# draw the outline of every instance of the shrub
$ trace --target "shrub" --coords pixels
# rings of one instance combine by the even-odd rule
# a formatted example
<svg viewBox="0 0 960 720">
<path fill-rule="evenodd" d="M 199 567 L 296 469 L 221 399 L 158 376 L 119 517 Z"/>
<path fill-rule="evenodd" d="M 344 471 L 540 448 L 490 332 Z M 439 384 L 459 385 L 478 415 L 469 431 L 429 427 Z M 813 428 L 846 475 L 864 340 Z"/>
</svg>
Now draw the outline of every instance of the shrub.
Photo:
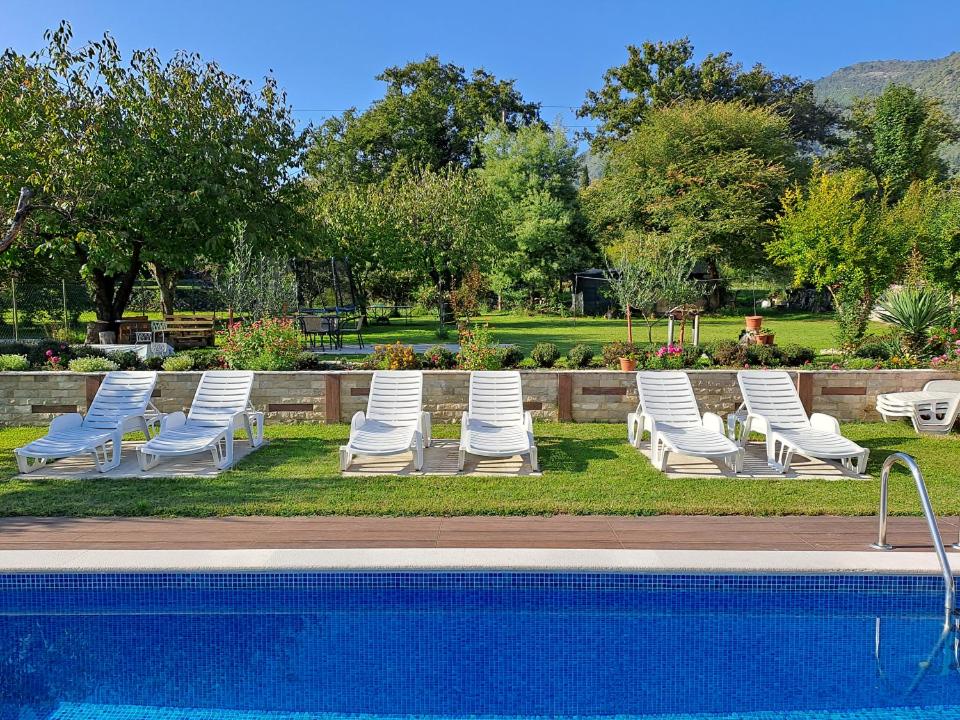
<svg viewBox="0 0 960 720">
<path fill-rule="evenodd" d="M 0 371 L 25 371 L 29 369 L 30 363 L 25 355 L 11 354 L 0 354 Z"/>
<path fill-rule="evenodd" d="M 779 367 L 782 361 L 781 354 L 776 346 L 757 344 L 747 346 L 747 363 L 753 366 L 770 367 Z"/>
<path fill-rule="evenodd" d="M 137 370 L 143 368 L 143 363 L 138 355 L 133 351 L 125 351 L 121 352 L 110 353 L 109 358 L 115 362 L 121 370 Z"/>
<path fill-rule="evenodd" d="M 617 366 L 621 357 L 637 359 L 641 356 L 641 352 L 637 345 L 630 343 L 619 341 L 602 346 L 601 351 L 604 366 L 611 367 Z"/>
<path fill-rule="evenodd" d="M 192 358 L 193 362 L 193 369 L 198 371 L 224 368 L 226 364 L 223 353 L 217 348 L 197 348 L 188 350 L 182 353 Z"/>
<path fill-rule="evenodd" d="M 101 357 L 94 357 L 85 357 L 75 358 L 69 361 L 68 367 L 70 371 L 79 373 L 96 372 L 108 372 L 118 370 L 118 365 L 114 361 Z"/>
<path fill-rule="evenodd" d="M 421 366 L 418 358 L 412 347 L 398 341 L 394 344 L 384 346 L 384 363 L 381 369 L 392 370 L 406 370 L 417 369 Z"/>
<path fill-rule="evenodd" d="M 194 370 L 194 359 L 188 353 L 182 352 L 169 357 L 164 360 L 162 364 L 162 370 L 169 372 L 181 372 Z"/>
<path fill-rule="evenodd" d="M 144 361 L 144 365 L 145 369 L 150 370 L 157 371 L 162 369 L 165 358 L 158 356 L 151 356 Z"/>
<path fill-rule="evenodd" d="M 747 347 L 733 340 L 722 340 L 708 347 L 707 353 L 717 365 L 721 365 L 735 367 L 741 367 L 747 363 Z"/>
<path fill-rule="evenodd" d="M 488 326 L 475 325 L 472 330 L 464 328 L 460 332 L 460 342 L 461 348 L 458 358 L 458 366 L 465 370 L 495 370 L 500 369 L 500 358 L 496 344 L 492 337 Z"/>
<path fill-rule="evenodd" d="M 570 366 L 574 368 L 583 368 L 588 366 L 594 357 L 594 350 L 589 346 L 585 344 L 577 344 L 568 351 L 567 356 Z"/>
<path fill-rule="evenodd" d="M 847 359 L 844 363 L 845 369 L 858 370 L 866 370 L 878 368 L 882 366 L 883 362 L 872 359 L 855 357 Z"/>
<path fill-rule="evenodd" d="M 442 345 L 436 345 L 427 349 L 423 354 L 422 359 L 422 363 L 425 368 L 436 369 L 451 369 L 456 367 L 457 362 L 455 354 Z"/>
<path fill-rule="evenodd" d="M 297 357 L 294 369 L 300 371 L 312 371 L 324 369 L 326 363 L 320 360 L 317 354 L 309 352 L 301 352 Z"/>
<path fill-rule="evenodd" d="M 247 324 L 235 324 L 227 330 L 217 333 L 222 347 L 222 353 L 227 366 L 234 369 L 257 370 L 289 370 L 294 368 L 301 349 L 301 339 L 300 334 L 293 321 L 288 319 L 266 318 Z"/>
<path fill-rule="evenodd" d="M 531 358 L 524 358 L 518 365 L 518 369 L 535 369 L 536 367 L 534 362 Z"/>
<path fill-rule="evenodd" d="M 817 355 L 816 351 L 810 348 L 795 344 L 789 344 L 778 346 L 782 360 L 782 365 L 789 367 L 799 367 L 811 363 L 816 359 Z"/>
<path fill-rule="evenodd" d="M 520 348 L 515 345 L 506 345 L 498 348 L 497 351 L 499 358 L 501 368 L 516 368 L 524 359 L 524 355 Z"/>
<path fill-rule="evenodd" d="M 530 355 L 536 366 L 540 368 L 551 368 L 562 355 L 555 344 L 543 342 L 535 344 L 532 349 Z"/>
</svg>

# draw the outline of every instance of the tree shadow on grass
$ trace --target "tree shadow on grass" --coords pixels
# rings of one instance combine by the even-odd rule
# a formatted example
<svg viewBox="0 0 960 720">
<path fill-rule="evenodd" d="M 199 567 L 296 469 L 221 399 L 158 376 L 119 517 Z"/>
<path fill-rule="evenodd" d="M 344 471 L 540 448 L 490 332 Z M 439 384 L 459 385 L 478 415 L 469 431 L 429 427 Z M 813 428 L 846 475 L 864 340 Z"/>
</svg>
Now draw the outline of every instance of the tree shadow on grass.
<svg viewBox="0 0 960 720">
<path fill-rule="evenodd" d="M 623 454 L 613 448 L 622 450 L 624 441 L 612 438 L 595 438 L 553 437 L 548 436 L 537 439 L 541 462 L 541 467 L 544 472 L 574 472 L 585 471 L 596 461 L 614 461 Z"/>
</svg>

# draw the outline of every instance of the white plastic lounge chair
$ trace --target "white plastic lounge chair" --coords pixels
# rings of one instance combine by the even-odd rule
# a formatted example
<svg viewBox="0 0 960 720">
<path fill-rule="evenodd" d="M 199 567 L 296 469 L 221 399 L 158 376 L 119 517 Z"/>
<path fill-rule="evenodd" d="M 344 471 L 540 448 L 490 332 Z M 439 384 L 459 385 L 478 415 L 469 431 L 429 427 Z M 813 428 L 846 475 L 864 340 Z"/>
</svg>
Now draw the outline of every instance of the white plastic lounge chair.
<svg viewBox="0 0 960 720">
<path fill-rule="evenodd" d="M 250 402 L 250 394 L 254 377 L 253 371 L 207 371 L 202 375 L 188 415 L 180 411 L 166 415 L 161 423 L 160 433 L 138 449 L 138 460 L 142 470 L 147 470 L 155 466 L 162 458 L 181 457 L 210 451 L 217 469 L 227 469 L 234 462 L 234 437 L 237 430 L 243 428 L 246 432 L 252 447 L 257 447 L 263 442 L 263 413 L 255 411 Z"/>
<path fill-rule="evenodd" d="M 926 383 L 921 391 L 882 394 L 877 397 L 876 408 L 886 423 L 892 418 L 909 417 L 917 433 L 949 434 L 955 423 L 960 409 L 960 380 L 933 380 Z"/>
<path fill-rule="evenodd" d="M 724 434 L 723 418 L 709 411 L 701 416 L 688 374 L 676 371 L 657 372 L 637 372 L 637 380 L 642 419 L 638 435 L 642 433 L 644 423 L 651 433 L 651 461 L 661 471 L 665 471 L 668 452 L 697 457 L 722 460 L 735 474 L 742 469 L 744 451 Z"/>
<path fill-rule="evenodd" d="M 106 374 L 85 416 L 77 412 L 59 416 L 52 421 L 47 435 L 14 451 L 20 472 L 28 473 L 54 460 L 79 455 L 91 455 L 99 472 L 106 472 L 119 466 L 121 458 L 121 441 L 124 434 L 142 430 L 146 439 L 150 439 L 150 431 L 160 414 L 150 402 L 157 378 L 156 372 L 117 371 Z"/>
<path fill-rule="evenodd" d="M 424 447 L 429 447 L 431 440 L 431 423 L 429 413 L 422 411 L 422 395 L 423 377 L 421 371 L 378 371 L 373 373 L 366 411 L 353 414 L 348 444 L 339 448 L 341 471 L 348 470 L 354 456 L 385 456 L 414 451 L 414 466 L 416 471 L 422 470 Z"/>
<path fill-rule="evenodd" d="M 458 468 L 463 471 L 466 453 L 486 457 L 506 457 L 528 455 L 531 467 L 535 471 L 539 470 L 537 448 L 534 442 L 532 417 L 529 411 L 524 412 L 520 372 L 513 371 L 474 371 L 470 376 L 468 411 L 462 415 Z"/>
<path fill-rule="evenodd" d="M 747 412 L 740 438 L 740 444 L 745 446 L 751 431 L 764 432 L 768 464 L 782 473 L 788 472 L 794 453 L 813 459 L 834 460 L 849 470 L 861 475 L 866 468 L 869 450 L 857 445 L 841 435 L 838 421 L 830 415 L 815 412 L 808 418 L 793 382 L 786 371 L 740 371 L 737 375 Z"/>
</svg>

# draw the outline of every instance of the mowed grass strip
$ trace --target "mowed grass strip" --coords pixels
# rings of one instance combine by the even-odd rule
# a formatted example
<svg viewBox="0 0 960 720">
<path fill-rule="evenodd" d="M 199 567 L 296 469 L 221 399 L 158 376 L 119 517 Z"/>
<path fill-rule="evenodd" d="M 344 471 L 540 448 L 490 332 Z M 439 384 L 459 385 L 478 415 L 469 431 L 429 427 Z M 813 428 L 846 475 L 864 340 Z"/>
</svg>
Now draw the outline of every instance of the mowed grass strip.
<svg viewBox="0 0 960 720">
<path fill-rule="evenodd" d="M 669 479 L 654 470 L 647 460 L 626 443 L 623 425 L 538 423 L 535 429 L 545 471 L 542 477 L 339 477 L 336 448 L 348 437 L 347 425 L 268 425 L 269 445 L 239 464 L 237 468 L 216 478 L 45 480 L 16 480 L 12 449 L 43 433 L 41 428 L 0 429 L 0 473 L 8 480 L 0 481 L 0 515 L 33 516 L 400 515 L 703 514 L 770 515 L 871 515 L 877 512 L 879 485 L 876 479 L 827 481 L 787 479 Z M 937 513 L 960 515 L 960 439 L 956 437 L 917 437 L 907 424 L 845 424 L 844 433 L 872 450 L 870 472 L 876 476 L 883 458 L 899 449 L 918 457 Z M 919 515 L 919 505 L 911 479 L 899 470 L 892 476 L 890 506 L 893 514 Z M 437 437 L 457 437 L 458 426 L 442 425 L 435 427 Z"/>
<path fill-rule="evenodd" d="M 624 319 L 608 319 L 597 317 L 564 318 L 555 316 L 491 313 L 477 317 L 474 322 L 490 324 L 495 341 L 504 344 L 516 344 L 527 354 L 536 342 L 553 342 L 564 352 L 579 342 L 591 345 L 598 351 L 601 345 L 626 339 L 626 325 Z M 836 322 L 831 313 L 820 314 L 764 310 L 764 325 L 774 330 L 778 344 L 798 344 L 820 350 L 836 346 Z M 417 317 L 409 324 L 395 318 L 387 325 L 373 324 L 364 330 L 364 338 L 371 344 L 388 344 L 400 341 L 406 344 L 437 343 L 435 332 L 437 324 L 434 318 Z M 736 340 L 744 324 L 743 314 L 731 315 L 704 315 L 701 319 L 701 342 Z M 666 322 L 661 319 L 653 329 L 653 341 L 659 345 L 667 342 Z M 647 330 L 642 321 L 634 321 L 634 340 L 639 343 L 647 343 Z M 871 332 L 883 333 L 885 325 L 871 322 Z M 686 340 L 692 340 L 692 328 L 688 322 Z M 442 342 L 456 342 L 455 331 Z M 674 336 L 679 339 L 679 324 Z M 349 336 L 344 342 L 352 343 Z"/>
</svg>

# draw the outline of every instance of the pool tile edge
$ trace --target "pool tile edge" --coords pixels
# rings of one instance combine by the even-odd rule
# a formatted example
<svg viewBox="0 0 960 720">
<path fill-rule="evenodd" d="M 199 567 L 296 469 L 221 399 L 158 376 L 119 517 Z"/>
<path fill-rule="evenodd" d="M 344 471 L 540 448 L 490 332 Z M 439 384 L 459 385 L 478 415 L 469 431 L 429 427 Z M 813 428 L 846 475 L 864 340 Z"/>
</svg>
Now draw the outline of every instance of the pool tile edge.
<svg viewBox="0 0 960 720">
<path fill-rule="evenodd" d="M 687 573 L 940 574 L 937 558 L 933 552 L 902 552 L 690 550 L 662 550 L 429 548 L 357 549 L 133 550 L 0 550 L 0 573 L 177 572 L 417 571 L 422 572 L 466 571 L 595 571 L 606 572 Z"/>
</svg>

